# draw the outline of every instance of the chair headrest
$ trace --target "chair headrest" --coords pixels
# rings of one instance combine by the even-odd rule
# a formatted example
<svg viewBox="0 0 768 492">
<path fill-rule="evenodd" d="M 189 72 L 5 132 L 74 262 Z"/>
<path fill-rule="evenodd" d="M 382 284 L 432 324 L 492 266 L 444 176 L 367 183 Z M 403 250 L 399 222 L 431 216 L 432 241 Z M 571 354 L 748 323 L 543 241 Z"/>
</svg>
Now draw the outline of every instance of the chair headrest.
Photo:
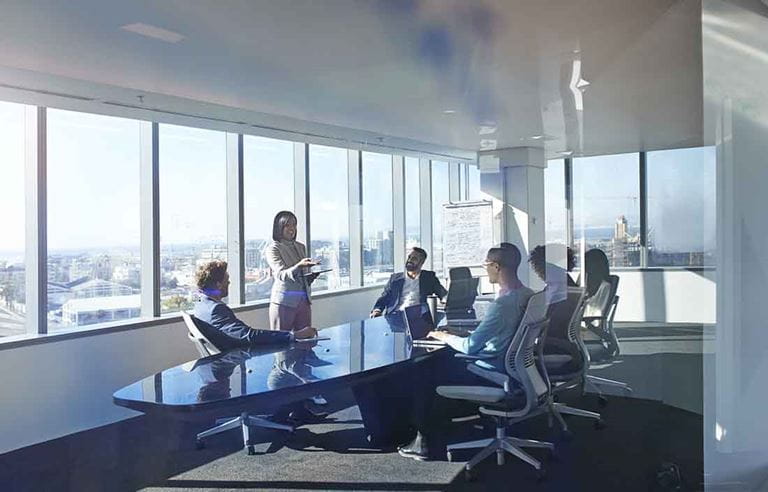
<svg viewBox="0 0 768 492">
<path fill-rule="evenodd" d="M 449 269 L 449 276 L 450 280 L 454 280 L 467 279 L 472 278 L 471 272 L 469 267 L 457 267 Z"/>
</svg>

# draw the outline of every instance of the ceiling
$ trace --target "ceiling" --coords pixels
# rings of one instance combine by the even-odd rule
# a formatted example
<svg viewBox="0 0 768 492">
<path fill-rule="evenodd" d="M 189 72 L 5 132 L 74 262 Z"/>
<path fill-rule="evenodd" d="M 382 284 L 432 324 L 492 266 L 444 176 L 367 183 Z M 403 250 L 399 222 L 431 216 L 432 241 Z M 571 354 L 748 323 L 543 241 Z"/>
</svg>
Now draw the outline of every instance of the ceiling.
<svg viewBox="0 0 768 492">
<path fill-rule="evenodd" d="M 264 122 L 288 130 L 307 125 L 324 134 L 357 132 L 366 138 L 468 151 L 523 146 L 544 146 L 549 157 L 566 150 L 585 155 L 701 145 L 702 141 L 701 9 L 699 0 L 391 0 L 358 2 L 351 0 L 213 1 L 162 0 L 119 2 L 96 0 L 5 0 L 0 19 L 0 67 L 24 71 L 28 76 L 9 81 L 22 72 L 0 71 L 0 84 L 55 90 L 66 81 L 77 81 L 76 93 L 85 97 L 111 87 L 130 89 L 131 97 L 142 94 L 141 104 L 200 113 L 202 106 L 237 113 L 237 121 Z M 180 34 L 184 39 L 171 43 L 131 32 L 120 27 L 140 22 Z M 574 60 L 581 62 L 581 89 L 574 89 Z"/>
</svg>

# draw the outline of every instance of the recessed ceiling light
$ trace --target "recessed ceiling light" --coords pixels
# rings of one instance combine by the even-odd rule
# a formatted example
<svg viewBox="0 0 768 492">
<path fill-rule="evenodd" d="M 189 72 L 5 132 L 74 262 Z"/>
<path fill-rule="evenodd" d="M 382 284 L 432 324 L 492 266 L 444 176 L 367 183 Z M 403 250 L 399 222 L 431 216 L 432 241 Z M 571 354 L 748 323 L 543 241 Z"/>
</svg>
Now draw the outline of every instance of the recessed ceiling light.
<svg viewBox="0 0 768 492">
<path fill-rule="evenodd" d="M 536 140 L 543 139 L 544 137 L 544 135 L 535 135 L 530 137 L 531 139 Z"/>
<path fill-rule="evenodd" d="M 137 34 L 171 43 L 177 43 L 185 38 L 185 36 L 175 32 L 147 24 L 141 23 L 134 23 L 122 26 L 121 27 L 123 30 Z"/>
<path fill-rule="evenodd" d="M 575 54 L 579 54 L 580 52 L 580 50 L 578 49 L 574 49 L 573 52 Z"/>
<path fill-rule="evenodd" d="M 564 156 L 571 156 L 573 153 L 573 151 L 560 151 L 556 153 L 558 153 Z"/>
<path fill-rule="evenodd" d="M 444 110 L 443 109 L 443 114 L 455 114 L 456 112 L 456 110 L 448 109 Z"/>
</svg>

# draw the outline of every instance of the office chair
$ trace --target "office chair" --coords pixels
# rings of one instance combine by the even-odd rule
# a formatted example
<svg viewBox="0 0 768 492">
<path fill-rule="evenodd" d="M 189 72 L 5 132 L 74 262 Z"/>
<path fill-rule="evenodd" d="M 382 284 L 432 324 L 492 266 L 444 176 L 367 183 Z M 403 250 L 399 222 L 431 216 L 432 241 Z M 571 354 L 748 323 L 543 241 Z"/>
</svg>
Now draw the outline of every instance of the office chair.
<svg viewBox="0 0 768 492">
<path fill-rule="evenodd" d="M 553 400 L 556 395 L 571 388 L 581 388 L 583 394 L 585 389 L 587 374 L 590 364 L 590 356 L 581 336 L 581 327 L 582 317 L 585 307 L 584 288 L 569 288 L 566 300 L 553 304 L 550 308 L 550 323 L 554 320 L 568 319 L 567 334 L 567 341 L 570 345 L 567 354 L 554 354 L 548 353 L 543 355 L 544 366 L 552 386 L 551 396 L 548 404 L 550 416 L 557 420 L 565 436 L 572 437 L 562 414 L 567 414 L 594 419 L 596 428 L 602 428 L 604 424 L 599 413 L 571 407 Z"/>
<path fill-rule="evenodd" d="M 465 473 L 470 479 L 472 469 L 491 454 L 496 453 L 498 465 L 503 465 L 505 453 L 509 453 L 534 467 L 540 479 L 546 476 L 542 464 L 520 448 L 528 447 L 544 448 L 554 453 L 554 445 L 550 443 L 507 436 L 506 430 L 509 425 L 543 413 L 550 399 L 550 385 L 543 366 L 533 352 L 538 351 L 540 357 L 547 326 L 545 295 L 541 292 L 536 294 L 530 299 L 523 319 L 505 354 L 505 373 L 481 368 L 473 363 L 467 365 L 468 370 L 497 385 L 493 387 L 481 386 L 438 386 L 437 393 L 444 397 L 469 401 L 481 404 L 480 413 L 493 418 L 496 425 L 496 437 L 447 445 L 447 458 L 451 462 L 453 450 L 460 449 L 484 448 L 465 465 Z M 480 359 L 483 357 L 463 356 L 469 359 Z"/>
<path fill-rule="evenodd" d="M 478 290 L 479 278 L 472 277 L 469 267 L 456 267 L 449 270 L 449 274 L 450 282 L 446 298 L 445 311 L 447 319 L 475 319 L 476 315 L 473 305 L 477 295 Z"/>
<path fill-rule="evenodd" d="M 197 434 L 195 444 L 197 449 L 204 448 L 204 439 L 217 434 L 233 429 L 238 428 L 242 429 L 244 447 L 248 455 L 255 455 L 255 448 L 250 443 L 250 427 L 258 427 L 282 430 L 290 432 L 294 432 L 294 426 L 273 422 L 265 415 L 251 415 L 247 412 L 243 412 L 240 416 L 216 419 L 215 426 Z M 222 353 L 208 339 L 202 332 L 197 325 L 194 317 L 182 311 L 181 315 L 187 328 L 189 338 L 196 346 L 202 357 L 206 357 Z M 240 369 L 242 393 L 246 391 L 245 367 L 241 365 Z"/>
<path fill-rule="evenodd" d="M 600 344 L 587 344 L 591 360 L 610 360 L 620 355 L 620 345 L 614 329 L 614 319 L 619 299 L 617 292 L 620 277 L 616 275 L 610 275 L 610 290 L 605 302 L 593 316 L 584 316 L 584 322 L 588 328 L 600 337 Z M 609 379 L 588 375 L 584 384 L 598 394 L 600 403 L 605 405 L 606 401 L 599 386 L 615 387 L 630 393 L 634 390 L 626 383 Z"/>
</svg>

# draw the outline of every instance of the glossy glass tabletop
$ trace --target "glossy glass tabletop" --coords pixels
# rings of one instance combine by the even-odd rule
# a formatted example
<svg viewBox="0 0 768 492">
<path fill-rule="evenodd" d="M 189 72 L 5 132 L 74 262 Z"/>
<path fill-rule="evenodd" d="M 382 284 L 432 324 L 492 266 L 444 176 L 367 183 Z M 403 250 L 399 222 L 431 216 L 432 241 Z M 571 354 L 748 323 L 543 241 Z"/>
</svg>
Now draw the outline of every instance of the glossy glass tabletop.
<svg viewBox="0 0 768 492">
<path fill-rule="evenodd" d="M 320 336 L 330 338 L 312 343 L 295 343 L 289 346 L 274 346 L 237 349 L 168 369 L 123 388 L 114 394 L 114 402 L 120 405 L 143 410 L 154 407 L 176 408 L 183 407 L 191 408 L 244 397 L 268 397 L 278 393 L 281 389 L 307 385 L 316 382 L 348 377 L 373 371 L 380 368 L 418 360 L 443 347 L 414 347 L 406 337 L 402 316 L 382 317 L 330 327 L 320 331 Z"/>
</svg>

